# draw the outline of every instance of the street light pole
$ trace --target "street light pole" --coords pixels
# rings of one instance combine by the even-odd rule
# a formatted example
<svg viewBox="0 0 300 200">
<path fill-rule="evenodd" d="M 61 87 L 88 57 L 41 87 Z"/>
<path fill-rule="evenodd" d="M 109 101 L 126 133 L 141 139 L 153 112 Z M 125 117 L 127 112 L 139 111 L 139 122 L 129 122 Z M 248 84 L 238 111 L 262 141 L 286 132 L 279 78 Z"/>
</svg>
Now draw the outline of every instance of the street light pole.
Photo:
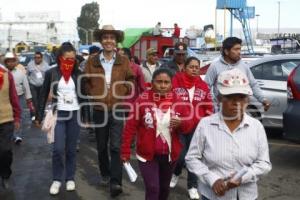
<svg viewBox="0 0 300 200">
<path fill-rule="evenodd" d="M 82 30 L 85 32 L 85 41 L 87 45 L 88 43 L 88 33 L 89 31 L 83 28 L 78 26 L 77 29 Z"/>
<path fill-rule="evenodd" d="M 256 30 L 256 34 L 257 32 L 256 37 L 257 39 L 258 37 L 258 33 L 259 33 L 258 29 L 259 25 L 259 16 L 261 15 L 257 14 L 255 15 L 257 20 L 257 24 L 255 25 L 257 25 Z"/>
<path fill-rule="evenodd" d="M 278 1 L 278 28 L 277 33 L 279 38 L 280 28 L 280 1 Z"/>
</svg>

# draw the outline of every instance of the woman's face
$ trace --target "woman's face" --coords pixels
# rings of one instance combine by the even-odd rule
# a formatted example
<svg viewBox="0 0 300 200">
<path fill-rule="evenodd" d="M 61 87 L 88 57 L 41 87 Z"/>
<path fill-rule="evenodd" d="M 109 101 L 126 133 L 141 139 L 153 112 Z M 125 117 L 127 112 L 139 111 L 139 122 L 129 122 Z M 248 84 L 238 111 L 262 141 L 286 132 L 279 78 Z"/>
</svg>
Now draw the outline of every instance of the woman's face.
<svg viewBox="0 0 300 200">
<path fill-rule="evenodd" d="M 233 94 L 229 95 L 225 95 L 220 97 L 221 106 L 222 110 L 222 113 L 225 119 L 227 117 L 231 119 L 241 119 L 248 105 L 249 99 L 247 95 L 241 94 Z"/>
<path fill-rule="evenodd" d="M 73 51 L 66 51 L 68 52 L 64 52 L 62 56 L 64 59 L 75 59 L 76 55 L 77 54 Z"/>
<path fill-rule="evenodd" d="M 191 60 L 187 66 L 185 66 L 185 71 L 188 75 L 193 76 L 199 76 L 200 72 L 200 65 L 197 60 Z"/>
<path fill-rule="evenodd" d="M 171 83 L 171 79 L 166 73 L 162 73 L 158 75 L 157 75 L 152 82 L 152 87 L 154 91 L 155 92 L 160 94 L 163 95 L 171 91 L 172 86 Z"/>
</svg>

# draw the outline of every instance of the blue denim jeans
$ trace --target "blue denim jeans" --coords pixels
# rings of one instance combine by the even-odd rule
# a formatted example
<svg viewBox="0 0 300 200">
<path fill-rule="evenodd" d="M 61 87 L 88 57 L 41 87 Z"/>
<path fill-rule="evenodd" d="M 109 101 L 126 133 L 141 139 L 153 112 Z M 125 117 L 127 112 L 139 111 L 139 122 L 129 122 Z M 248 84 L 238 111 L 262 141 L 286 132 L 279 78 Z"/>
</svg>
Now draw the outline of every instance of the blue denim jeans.
<svg viewBox="0 0 300 200">
<path fill-rule="evenodd" d="M 29 108 L 28 110 L 27 105 L 25 95 L 22 95 L 18 96 L 18 97 L 21 110 L 21 119 L 20 124 L 21 122 L 20 129 L 14 131 L 14 138 L 17 137 L 21 137 L 22 139 L 23 135 L 24 129 L 28 128 L 28 126 L 30 122 L 30 117 Z"/>
<path fill-rule="evenodd" d="M 53 180 L 62 181 L 63 172 L 64 170 L 64 159 L 65 161 L 66 168 L 65 179 L 66 181 L 70 180 L 74 180 L 74 178 L 76 167 L 76 147 L 78 136 L 80 131 L 80 127 L 77 118 L 77 111 L 57 111 L 57 123 L 56 123 L 54 140 L 53 149 L 52 161 L 53 175 Z"/>
</svg>

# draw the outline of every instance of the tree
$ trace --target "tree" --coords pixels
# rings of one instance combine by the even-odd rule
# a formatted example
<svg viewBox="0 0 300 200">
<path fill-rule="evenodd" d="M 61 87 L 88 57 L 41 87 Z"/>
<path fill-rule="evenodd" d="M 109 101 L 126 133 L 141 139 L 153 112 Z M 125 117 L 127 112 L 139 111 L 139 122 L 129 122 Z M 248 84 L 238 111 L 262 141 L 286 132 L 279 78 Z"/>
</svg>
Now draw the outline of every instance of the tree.
<svg viewBox="0 0 300 200">
<path fill-rule="evenodd" d="M 91 44 L 93 40 L 93 37 L 92 30 L 94 30 L 99 27 L 98 21 L 99 21 L 100 14 L 99 13 L 99 4 L 96 2 L 91 2 L 93 3 L 88 3 L 82 6 L 80 15 L 77 19 L 77 27 L 78 33 L 80 40 L 83 44 Z"/>
</svg>

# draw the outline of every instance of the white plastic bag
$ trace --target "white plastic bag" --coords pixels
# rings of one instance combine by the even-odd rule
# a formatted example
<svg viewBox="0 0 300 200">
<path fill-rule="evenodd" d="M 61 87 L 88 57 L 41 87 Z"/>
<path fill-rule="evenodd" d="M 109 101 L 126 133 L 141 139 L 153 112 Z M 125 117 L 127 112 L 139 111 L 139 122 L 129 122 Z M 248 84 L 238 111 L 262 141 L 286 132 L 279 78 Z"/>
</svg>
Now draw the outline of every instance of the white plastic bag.
<svg viewBox="0 0 300 200">
<path fill-rule="evenodd" d="M 123 164 L 126 171 L 128 175 L 131 182 L 135 182 L 137 178 L 137 175 L 135 171 L 132 167 L 130 163 L 128 162 L 126 162 Z"/>
<path fill-rule="evenodd" d="M 56 111 L 54 114 L 52 110 L 53 109 L 49 109 L 46 114 L 45 118 L 43 122 L 42 129 L 42 131 L 46 132 L 47 136 L 47 140 L 49 144 L 54 143 L 54 131 L 56 124 L 57 116 Z"/>
</svg>

